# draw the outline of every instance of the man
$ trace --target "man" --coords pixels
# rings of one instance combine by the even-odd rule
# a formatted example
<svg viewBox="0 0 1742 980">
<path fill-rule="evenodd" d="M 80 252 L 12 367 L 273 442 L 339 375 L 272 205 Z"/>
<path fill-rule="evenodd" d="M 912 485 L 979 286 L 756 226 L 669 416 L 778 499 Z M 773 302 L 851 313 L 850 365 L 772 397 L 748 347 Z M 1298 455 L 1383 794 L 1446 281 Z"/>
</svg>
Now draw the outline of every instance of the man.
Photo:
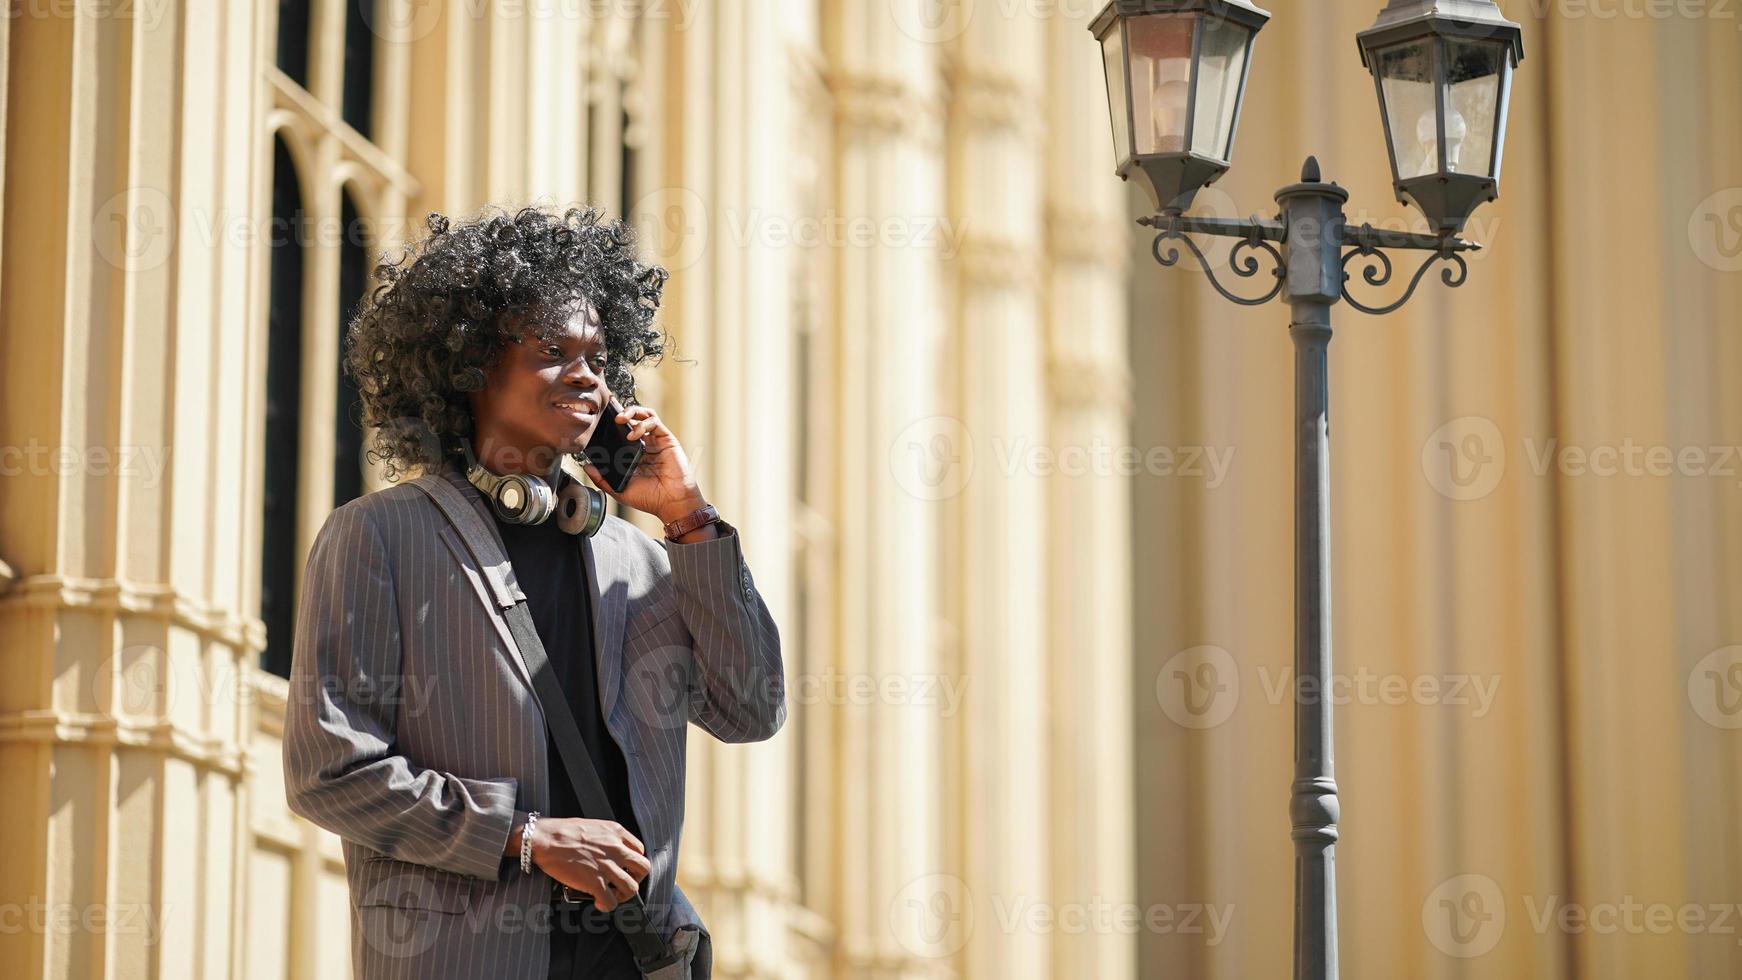
<svg viewBox="0 0 1742 980">
<path fill-rule="evenodd" d="M 431 214 L 429 238 L 375 271 L 381 283 L 351 324 L 347 368 L 358 380 L 364 424 L 378 429 L 371 458 L 386 459 L 388 475 L 416 467 L 426 475 L 357 499 L 332 512 L 311 547 L 300 600 L 283 745 L 289 808 L 342 837 L 352 909 L 354 974 L 359 978 L 637 978 L 626 938 L 605 913 L 639 893 L 655 932 L 675 947 L 693 946 L 692 977 L 708 977 L 712 951 L 699 917 L 674 881 L 682 821 L 687 722 L 731 743 L 770 738 L 786 714 L 778 629 L 752 582 L 735 529 L 712 512 L 677 437 L 650 408 L 631 404 L 634 365 L 664 352 L 654 321 L 666 273 L 635 258 L 632 234 L 622 222 L 601 223 L 598 211 L 525 209 L 454 227 Z M 567 533 L 554 518 L 528 524 L 500 517 L 465 471 L 467 449 L 487 472 L 561 478 L 560 462 L 585 448 L 595 426 L 621 422 L 647 447 L 624 489 L 613 492 L 590 462 L 584 472 L 622 504 L 656 516 L 668 533 L 662 542 L 613 516 L 591 537 Z M 524 601 L 617 820 L 583 815 L 502 609 Z M 479 557 L 436 501 L 449 492 L 481 516 L 507 564 Z M 613 419 L 604 414 L 614 395 L 626 408 Z"/>
</svg>

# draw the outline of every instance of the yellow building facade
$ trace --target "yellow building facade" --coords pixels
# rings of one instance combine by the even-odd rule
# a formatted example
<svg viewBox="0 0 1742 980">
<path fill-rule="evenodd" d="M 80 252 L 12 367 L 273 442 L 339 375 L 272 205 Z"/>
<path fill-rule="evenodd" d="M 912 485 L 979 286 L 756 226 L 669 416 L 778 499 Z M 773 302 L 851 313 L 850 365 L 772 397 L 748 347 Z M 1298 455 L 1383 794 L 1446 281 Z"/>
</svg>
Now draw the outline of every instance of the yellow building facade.
<svg viewBox="0 0 1742 980">
<path fill-rule="evenodd" d="M 206 2 L 44 6 L 0 22 L 5 84 L 3 445 L 20 447 L 0 505 L 6 592 L 0 600 L 0 774 L 6 794 L 0 888 L 21 927 L 0 930 L 0 974 L 10 977 L 337 977 L 348 971 L 348 904 L 336 838 L 288 814 L 278 767 L 286 641 L 303 554 L 332 506 L 382 483 L 360 452 L 338 363 L 342 325 L 375 256 L 417 234 L 430 210 L 464 218 L 484 205 L 592 203 L 634 218 L 648 251 L 674 272 L 663 318 L 676 346 L 641 392 L 679 433 L 712 498 L 735 523 L 785 639 L 792 716 L 777 739 L 750 747 L 693 743 L 682 883 L 713 928 L 718 976 L 1131 975 L 1136 948 L 1129 935 L 1049 938 L 934 926 L 930 911 L 969 884 L 1026 893 L 1132 887 L 1129 710 L 1124 691 L 1058 673 L 1058 637 L 1091 639 L 1100 677 L 1129 663 L 1124 483 L 1111 479 L 1057 488 L 1037 475 L 939 485 L 933 437 L 1037 437 L 1050 425 L 1116 440 L 1126 427 L 1119 187 L 1108 178 L 1099 65 L 1086 33 L 1029 17 L 981 17 L 955 27 L 885 3 Z M 1069 371 L 1107 380 L 1048 410 L 1052 379 Z M 1068 543 L 1047 534 L 1040 514 L 1079 513 Z M 1053 825 L 1093 826 L 1095 834 L 1053 842 Z"/>
<path fill-rule="evenodd" d="M 716 975 L 737 978 L 1277 977 L 1288 970 L 1292 871 L 1286 806 L 1290 769 L 1290 350 L 1280 307 L 1236 311 L 1193 275 L 1154 268 L 1136 201 L 1114 177 L 1092 3 L 769 0 L 172 0 L 134 5 L 20 2 L 0 27 L 0 788 L 0 977 L 322 978 L 347 976 L 349 911 L 337 839 L 287 812 L 278 765 L 287 621 L 308 543 L 334 505 L 376 487 L 337 367 L 343 323 L 375 256 L 419 234 L 427 212 L 584 201 L 633 218 L 648 252 L 672 270 L 663 320 L 676 346 L 640 391 L 682 439 L 711 498 L 737 527 L 784 640 L 791 718 L 769 743 L 726 747 L 693 733 L 681 882 L 714 932 Z M 1430 280 L 1406 311 L 1380 321 L 1341 308 L 1332 353 L 1337 659 L 1352 696 L 1337 710 L 1345 976 L 1726 976 L 1742 972 L 1742 946 L 1717 928 L 1573 929 L 1558 916 L 1638 903 L 1716 909 L 1742 900 L 1742 733 L 1725 726 L 1742 636 L 1742 492 L 1715 459 L 1742 434 L 1742 32 L 1715 12 L 1654 16 L 1591 4 L 1505 4 L 1526 29 L 1501 201 L 1478 212 L 1469 233 L 1489 244 L 1458 292 Z M 1263 212 L 1312 151 L 1375 223 L 1410 217 L 1391 201 L 1374 96 L 1354 46 L 1377 4 L 1277 4 L 1258 45 L 1232 173 L 1202 200 L 1228 217 Z M 1602 475 L 1591 461 L 1630 445 L 1709 451 L 1703 471 Z M 1488 918 L 1442 919 L 1443 900 Z"/>
</svg>

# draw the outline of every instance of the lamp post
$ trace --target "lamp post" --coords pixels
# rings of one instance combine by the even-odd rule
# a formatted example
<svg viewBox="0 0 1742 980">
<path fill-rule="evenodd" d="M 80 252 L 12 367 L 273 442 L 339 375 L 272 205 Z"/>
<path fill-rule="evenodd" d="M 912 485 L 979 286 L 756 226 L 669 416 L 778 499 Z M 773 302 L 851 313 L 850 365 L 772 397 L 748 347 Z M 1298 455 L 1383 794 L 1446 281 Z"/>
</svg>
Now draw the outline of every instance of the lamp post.
<svg viewBox="0 0 1742 980">
<path fill-rule="evenodd" d="M 1328 350 L 1332 308 L 1340 301 L 1377 316 L 1404 306 L 1430 267 L 1442 263 L 1441 282 L 1455 288 L 1469 275 L 1463 254 L 1481 247 L 1458 236 L 1475 206 L 1497 198 L 1511 75 L 1523 53 L 1520 27 L 1504 18 L 1493 0 L 1391 0 L 1358 39 L 1363 61 L 1375 78 L 1396 196 L 1426 215 L 1432 234 L 1387 231 L 1346 224 L 1347 190 L 1323 180 L 1316 159 L 1308 157 L 1298 182 L 1276 191 L 1277 216 L 1234 220 L 1186 215 L 1196 191 L 1220 177 L 1229 165 L 1255 37 L 1270 15 L 1245 0 L 1112 0 L 1089 25 L 1102 50 L 1119 176 L 1139 179 L 1157 210 L 1137 223 L 1157 230 L 1151 253 L 1164 268 L 1180 262 L 1182 246 L 1194 256 L 1215 290 L 1234 303 L 1257 306 L 1280 296 L 1290 306 L 1290 332 L 1295 348 L 1295 769 L 1289 810 L 1296 852 L 1293 975 L 1298 980 L 1333 980 L 1338 976 L 1334 858 L 1339 810 L 1333 767 L 1331 706 L 1326 700 L 1332 669 L 1329 533 Z M 1229 268 L 1237 278 L 1256 279 L 1267 254 L 1274 283 L 1259 295 L 1240 295 L 1219 282 L 1193 235 L 1235 237 Z M 1366 286 L 1383 287 L 1393 278 L 1392 249 L 1428 253 L 1398 299 L 1368 306 L 1349 291 L 1349 264 L 1358 259 Z"/>
</svg>

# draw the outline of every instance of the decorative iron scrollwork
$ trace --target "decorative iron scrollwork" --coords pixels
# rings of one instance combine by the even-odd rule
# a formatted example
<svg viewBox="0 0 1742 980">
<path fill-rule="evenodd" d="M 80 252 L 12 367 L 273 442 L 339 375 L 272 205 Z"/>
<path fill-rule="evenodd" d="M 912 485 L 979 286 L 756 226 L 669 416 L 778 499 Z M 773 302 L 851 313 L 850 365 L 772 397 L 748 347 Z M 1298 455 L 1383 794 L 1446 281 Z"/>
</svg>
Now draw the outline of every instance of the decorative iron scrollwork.
<svg viewBox="0 0 1742 980">
<path fill-rule="evenodd" d="M 1224 297 L 1238 305 L 1257 306 L 1268 302 L 1281 293 L 1284 282 L 1284 262 L 1280 251 L 1264 238 L 1259 221 L 1255 218 L 1246 234 L 1235 243 L 1229 254 L 1230 267 L 1236 276 L 1249 279 L 1258 275 L 1262 266 L 1256 251 L 1260 249 L 1270 255 L 1273 265 L 1272 274 L 1276 281 L 1269 291 L 1258 297 L 1244 297 L 1232 293 L 1218 281 L 1205 254 L 1180 226 L 1176 218 L 1160 216 L 1153 219 L 1140 219 L 1140 223 L 1157 228 L 1158 232 L 1152 244 L 1152 255 L 1162 267 L 1174 267 L 1181 259 L 1179 246 L 1171 246 L 1163 254 L 1163 242 L 1180 241 L 1196 258 L 1210 284 Z"/>
<path fill-rule="evenodd" d="M 1375 307 L 1364 305 L 1351 294 L 1347 284 L 1350 278 L 1349 263 L 1358 257 L 1363 260 L 1362 278 L 1369 286 L 1382 287 L 1391 280 L 1393 272 L 1392 261 L 1385 251 L 1363 243 L 1347 250 L 1342 259 L 1344 285 L 1341 297 L 1357 310 L 1374 315 L 1383 315 L 1399 309 L 1410 299 L 1427 270 L 1436 262 L 1444 261 L 1449 264 L 1441 270 L 1441 280 L 1447 287 L 1455 288 L 1462 285 L 1468 277 L 1468 266 L 1462 255 L 1451 247 L 1436 250 L 1426 258 L 1411 279 L 1407 288 L 1401 297 L 1391 304 Z"/>
</svg>

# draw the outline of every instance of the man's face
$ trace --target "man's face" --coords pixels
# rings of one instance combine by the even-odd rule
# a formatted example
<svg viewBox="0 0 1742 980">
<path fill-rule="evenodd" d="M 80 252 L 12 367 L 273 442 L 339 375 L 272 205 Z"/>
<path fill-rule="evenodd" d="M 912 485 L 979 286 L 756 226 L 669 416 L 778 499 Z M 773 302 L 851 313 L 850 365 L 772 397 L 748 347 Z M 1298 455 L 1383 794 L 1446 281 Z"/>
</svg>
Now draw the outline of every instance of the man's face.
<svg viewBox="0 0 1742 980">
<path fill-rule="evenodd" d="M 540 339 L 529 326 L 520 331 L 520 341 L 507 344 L 496 364 L 488 371 L 486 388 L 471 395 L 476 448 L 511 470 L 542 472 L 555 463 L 555 453 L 581 453 L 611 396 L 603 376 L 606 359 L 600 320 L 590 305 L 569 316 L 548 339 Z M 511 459 L 509 450 L 517 451 L 521 463 Z"/>
</svg>

